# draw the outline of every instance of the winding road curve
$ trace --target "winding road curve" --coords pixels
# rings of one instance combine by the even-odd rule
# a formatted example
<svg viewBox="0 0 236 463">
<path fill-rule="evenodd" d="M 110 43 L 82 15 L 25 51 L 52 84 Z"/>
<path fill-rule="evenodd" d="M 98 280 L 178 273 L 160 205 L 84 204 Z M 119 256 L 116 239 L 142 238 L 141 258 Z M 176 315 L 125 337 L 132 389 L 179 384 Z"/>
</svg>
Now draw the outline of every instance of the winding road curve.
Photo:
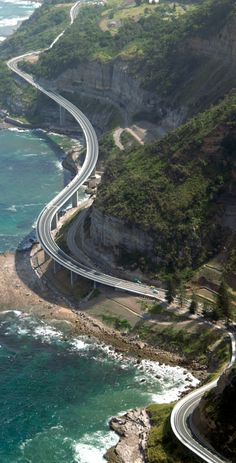
<svg viewBox="0 0 236 463">
<path fill-rule="evenodd" d="M 98 143 L 96 134 L 91 124 L 84 114 L 74 105 L 63 97 L 53 91 L 43 87 L 31 76 L 18 68 L 18 63 L 30 55 L 40 54 L 40 51 L 29 53 L 10 59 L 7 64 L 10 69 L 30 84 L 53 100 L 68 111 L 78 123 L 82 129 L 86 140 L 86 154 L 84 163 L 79 173 L 41 212 L 37 220 L 37 233 L 39 242 L 46 253 L 55 261 L 73 273 L 99 283 L 100 283 L 119 289 L 141 295 L 149 296 L 163 301 L 165 297 L 165 291 L 159 287 L 158 295 L 154 294 L 150 287 L 117 278 L 100 272 L 79 262 L 60 249 L 55 242 L 51 231 L 54 218 L 57 213 L 63 206 L 78 190 L 92 173 L 95 168 L 98 156 Z M 217 381 L 214 381 L 189 394 L 178 402 L 174 408 L 171 417 L 171 425 L 175 434 L 182 443 L 204 460 L 211 463 L 222 463 L 226 461 L 224 458 L 211 451 L 207 445 L 194 435 L 189 424 L 189 418 L 193 410 L 197 405 L 205 392 L 215 386 Z M 70 24 L 72 24 L 78 12 L 81 2 L 78 0 L 70 10 Z M 63 30 L 56 38 L 49 47 L 50 49 L 60 38 L 64 32 Z M 235 342 L 232 338 L 233 353 L 231 362 L 235 361 Z"/>
<path fill-rule="evenodd" d="M 95 131 L 87 118 L 77 107 L 60 95 L 49 89 L 44 88 L 30 75 L 18 68 L 18 63 L 31 55 L 35 55 L 40 53 L 40 51 L 35 51 L 18 56 L 9 60 L 7 64 L 10 69 L 30 84 L 64 108 L 71 114 L 81 127 L 85 137 L 86 143 L 86 156 L 82 167 L 79 173 L 75 177 L 41 212 L 38 218 L 36 227 L 38 239 L 46 254 L 59 264 L 76 274 L 96 282 L 136 294 L 148 296 L 164 300 L 165 295 L 165 291 L 160 288 L 158 294 L 154 294 L 152 290 L 149 286 L 124 280 L 96 271 L 92 268 L 81 263 L 61 250 L 55 242 L 51 232 L 54 218 L 57 213 L 63 206 L 78 190 L 92 173 L 95 168 L 98 156 L 98 143 Z M 70 11 L 70 24 L 73 23 L 81 3 L 77 1 Z M 63 30 L 56 38 L 48 48 L 51 48 L 64 33 Z"/>
<path fill-rule="evenodd" d="M 230 461 L 228 460 L 216 452 L 209 444 L 198 432 L 194 426 L 191 417 L 194 410 L 198 405 L 203 395 L 208 391 L 217 385 L 218 377 L 217 379 L 195 390 L 184 397 L 176 404 L 172 411 L 171 418 L 171 426 L 174 433 L 179 440 L 188 448 L 198 456 L 208 463 L 225 463 Z M 229 368 L 236 360 L 236 348 L 235 337 L 230 331 L 228 334 L 231 340 L 231 349 L 232 351 L 231 360 L 228 366 Z"/>
</svg>

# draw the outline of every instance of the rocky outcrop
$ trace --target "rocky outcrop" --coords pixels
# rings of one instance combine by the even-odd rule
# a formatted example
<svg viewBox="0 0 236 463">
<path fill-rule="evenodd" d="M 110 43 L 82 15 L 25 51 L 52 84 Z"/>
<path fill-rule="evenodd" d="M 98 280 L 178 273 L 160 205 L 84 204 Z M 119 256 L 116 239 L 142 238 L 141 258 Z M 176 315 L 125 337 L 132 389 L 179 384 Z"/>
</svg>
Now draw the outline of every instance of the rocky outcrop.
<svg viewBox="0 0 236 463">
<path fill-rule="evenodd" d="M 161 135 L 178 126 L 183 122 L 186 116 L 186 108 L 182 106 L 176 109 L 155 91 L 151 92 L 143 89 L 141 84 L 142 78 L 142 72 L 137 78 L 137 73 L 132 72 L 133 62 L 120 59 L 116 59 L 106 63 L 95 61 L 88 61 L 73 69 L 69 69 L 58 77 L 51 85 L 59 91 L 73 94 L 77 94 L 82 104 L 81 108 L 88 116 L 93 124 L 100 129 L 107 129 L 110 120 L 109 117 L 105 117 L 104 112 L 110 117 L 111 107 L 114 107 L 121 115 L 125 126 L 129 125 L 136 115 L 149 114 L 158 124 Z M 99 99 L 101 106 L 97 115 L 97 100 Z M 91 103 L 85 107 L 83 101 L 84 99 Z M 92 106 L 92 100 L 95 102 Z"/>
<path fill-rule="evenodd" d="M 120 417 L 111 418 L 110 425 L 111 429 L 115 431 L 120 437 L 118 444 L 114 447 L 107 451 L 105 457 L 109 463 L 143 463 L 146 461 L 145 456 L 145 451 L 148 433 L 151 426 L 148 415 L 145 409 L 135 409 L 128 412 L 124 415 Z"/>
<path fill-rule="evenodd" d="M 201 37 L 201 35 L 195 37 L 191 40 L 190 45 L 190 49 L 195 51 L 196 55 L 202 55 L 209 56 L 218 60 L 219 61 L 225 62 L 232 66 L 232 64 L 236 65 L 236 18 L 233 18 L 224 25 L 215 35 L 207 37 Z"/>
<path fill-rule="evenodd" d="M 205 36 L 198 33 L 176 53 L 180 56 L 177 61 L 183 62 L 181 73 L 178 67 L 173 62 L 172 71 L 176 78 L 165 96 L 157 83 L 155 87 L 149 91 L 144 89 L 143 82 L 145 78 L 143 70 L 146 66 L 140 65 L 136 59 L 127 60 L 119 58 L 105 62 L 101 62 L 97 60 L 86 61 L 73 69 L 68 69 L 55 79 L 53 84 L 58 90 L 77 95 L 82 104 L 81 108 L 88 116 L 93 124 L 101 131 L 108 128 L 111 118 L 111 107 L 115 108 L 122 115 L 124 125 L 129 125 L 136 117 L 140 118 L 151 117 L 158 127 L 160 136 L 177 127 L 186 120 L 188 116 L 205 109 L 207 105 L 215 102 L 235 85 L 236 48 L 235 17 L 220 27 L 217 33 L 209 33 Z M 86 99 L 89 104 L 83 104 Z"/>
<path fill-rule="evenodd" d="M 81 247 L 86 254 L 91 257 L 93 261 L 97 261 L 100 265 L 109 266 L 114 264 L 116 268 L 118 262 L 122 259 L 123 252 L 136 255 L 136 256 L 143 255 L 151 261 L 156 264 L 158 259 L 154 252 L 154 239 L 149 232 L 146 232 L 131 223 L 125 223 L 120 219 L 104 213 L 94 206 L 92 206 L 89 211 L 82 227 L 77 231 L 80 239 Z"/>
</svg>

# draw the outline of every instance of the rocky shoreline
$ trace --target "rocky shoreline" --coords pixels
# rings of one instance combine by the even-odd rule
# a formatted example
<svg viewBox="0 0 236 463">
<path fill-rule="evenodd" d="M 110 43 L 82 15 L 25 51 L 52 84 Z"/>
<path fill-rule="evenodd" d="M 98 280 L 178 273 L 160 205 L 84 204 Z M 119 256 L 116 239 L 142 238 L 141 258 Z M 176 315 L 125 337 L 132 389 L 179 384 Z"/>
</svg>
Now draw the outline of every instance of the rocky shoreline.
<svg viewBox="0 0 236 463">
<path fill-rule="evenodd" d="M 146 461 L 145 453 L 149 431 L 151 426 L 149 417 L 145 408 L 138 408 L 133 410 L 128 411 L 125 415 L 112 418 L 109 424 L 111 429 L 117 433 L 120 437 L 119 441 L 116 446 L 112 447 L 106 452 L 105 457 L 109 463 L 145 463 Z"/>
<path fill-rule="evenodd" d="M 89 316 L 75 307 L 62 295 L 56 293 L 53 288 L 53 283 L 38 268 L 37 273 L 33 270 L 35 246 L 29 251 L 0 255 L 0 264 L 5 273 L 0 278 L 0 286 L 1 310 L 12 309 L 20 309 L 32 313 L 38 317 L 55 325 L 62 322 L 71 325 L 67 335 L 76 336 L 83 334 L 98 339 L 103 343 L 110 345 L 114 348 L 116 355 L 131 355 L 137 359 L 137 363 L 141 363 L 143 358 L 169 364 L 182 366 L 190 368 L 195 376 L 200 377 L 205 373 L 198 371 L 197 365 L 193 368 L 186 364 L 185 359 L 179 355 L 157 349 L 143 342 L 136 336 L 131 336 L 125 333 L 121 333 L 105 325 L 98 320 Z M 124 416 L 111 418 L 110 428 L 120 436 L 118 444 L 107 451 L 105 457 L 109 463 L 146 463 L 145 452 L 148 435 L 151 426 L 147 411 L 143 408 L 128 411 Z M 74 175 L 78 172 L 78 164 L 79 150 L 74 149 L 68 152 L 62 165 Z M 3 129 L 8 127 L 0 125 Z"/>
</svg>

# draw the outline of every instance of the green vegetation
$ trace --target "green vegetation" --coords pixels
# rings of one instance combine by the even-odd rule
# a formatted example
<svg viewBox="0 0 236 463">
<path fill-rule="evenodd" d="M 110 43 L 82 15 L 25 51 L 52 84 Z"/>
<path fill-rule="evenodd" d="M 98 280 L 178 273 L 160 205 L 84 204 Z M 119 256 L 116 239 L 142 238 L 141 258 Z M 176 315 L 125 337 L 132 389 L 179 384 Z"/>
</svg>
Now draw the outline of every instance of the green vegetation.
<svg viewBox="0 0 236 463">
<path fill-rule="evenodd" d="M 164 95 L 177 87 L 182 82 L 183 77 L 195 73 L 200 63 L 205 66 L 204 58 L 197 57 L 190 49 L 186 50 L 186 45 L 194 35 L 207 37 L 218 32 L 235 12 L 235 0 L 203 0 L 188 10 L 184 7 L 185 14 L 179 14 L 172 3 L 165 3 L 153 8 L 147 6 L 139 20 L 123 16 L 121 21 L 121 10 L 117 19 L 122 22 L 115 34 L 107 28 L 103 31 L 99 28 L 99 20 L 104 21 L 105 14 L 111 18 L 117 14 L 116 5 L 98 6 L 83 6 L 83 14 L 79 15 L 72 27 L 68 29 L 60 41 L 50 50 L 41 56 L 35 70 L 38 74 L 50 77 L 54 77 L 70 67 L 75 67 L 87 60 L 97 60 L 103 62 L 107 62 L 118 57 L 131 61 L 130 71 L 135 74 L 142 72 L 143 87 L 154 90 L 158 87 L 158 91 Z"/>
<path fill-rule="evenodd" d="M 64 2 L 52 2 L 46 1 L 41 7 L 36 10 L 29 19 L 23 22 L 16 32 L 0 45 L 0 77 L 1 81 L 0 92 L 0 104 L 9 109 L 12 115 L 20 115 L 24 114 L 32 123 L 38 122 L 38 116 L 35 115 L 38 113 L 38 106 L 42 100 L 41 96 L 38 98 L 36 90 L 31 86 L 22 88 L 16 80 L 4 61 L 18 54 L 25 53 L 29 51 L 41 49 L 47 47 L 60 32 L 65 28 L 69 21 L 69 8 L 71 7 Z"/>
<path fill-rule="evenodd" d="M 170 304 L 173 302 L 176 295 L 176 286 L 174 281 L 171 277 L 167 282 L 167 289 L 165 297 L 169 305 Z"/>
<path fill-rule="evenodd" d="M 4 104 L 8 103 L 7 102 L 7 98 L 12 97 L 14 96 L 16 89 L 16 85 L 13 79 L 12 78 L 12 74 L 10 70 L 8 69 L 6 64 L 2 61 L 0 61 L 0 79 L 1 83 L 0 88 L 0 101 Z"/>
<path fill-rule="evenodd" d="M 140 338 L 145 341 L 156 347 L 184 356 L 187 362 L 197 361 L 200 365 L 210 367 L 210 369 L 212 364 L 214 370 L 220 367 L 225 361 L 225 356 L 229 362 L 230 354 L 230 345 L 229 341 L 217 328 L 201 323 L 196 323 L 195 321 L 187 320 L 183 323 L 176 323 L 177 320 L 173 321 L 170 316 L 170 324 L 167 326 L 160 323 L 155 324 L 148 321 L 142 321 L 135 327 L 135 331 L 139 334 Z M 221 345 L 221 339 L 223 340 Z"/>
<path fill-rule="evenodd" d="M 46 1 L 40 8 L 36 9 L 29 19 L 23 22 L 16 32 L 1 44 L 0 49 L 0 58 L 5 59 L 25 53 L 29 51 L 42 49 L 50 45 L 50 44 L 55 38 L 69 23 L 69 12 L 71 5 L 67 5 L 64 1 L 53 2 Z"/>
<path fill-rule="evenodd" d="M 152 304 L 150 308 L 149 309 L 149 313 L 153 315 L 159 315 L 165 313 L 165 309 L 163 308 L 161 304 L 156 302 L 157 303 Z"/>
<path fill-rule="evenodd" d="M 155 245 L 152 256 L 158 256 L 161 260 L 161 269 L 171 273 L 179 270 L 185 272 L 197 267 L 212 256 L 219 252 L 229 233 L 216 218 L 222 216 L 225 208 L 218 203 L 222 193 L 226 193 L 229 189 L 234 180 L 234 161 L 236 153 L 235 148 L 230 149 L 226 140 L 235 140 L 234 134 L 236 118 L 236 94 L 232 93 L 219 104 L 191 119 L 184 125 L 158 142 L 136 149 L 130 150 L 128 156 L 122 152 L 110 161 L 108 160 L 102 183 L 99 188 L 96 203 L 97 207 L 107 213 L 121 218 L 128 223 L 135 224 L 148 232 L 154 237 Z M 214 155 L 210 146 L 214 148 Z"/>
<path fill-rule="evenodd" d="M 120 150 L 116 146 L 114 142 L 113 133 L 114 132 L 110 131 L 104 134 L 99 140 L 99 162 L 101 161 L 105 161 L 109 158 L 110 159 L 114 157 L 119 154 Z"/>
<path fill-rule="evenodd" d="M 140 143 L 128 132 L 124 130 L 121 134 L 120 139 L 122 144 L 126 150 L 132 148 L 141 146 L 140 145 Z"/>
<path fill-rule="evenodd" d="M 102 315 L 102 321 L 109 325 L 111 325 L 116 329 L 122 331 L 129 331 L 131 330 L 131 326 L 129 322 L 125 319 L 121 319 L 118 317 L 110 315 L 104 315 L 106 314 Z"/>
<path fill-rule="evenodd" d="M 218 291 L 216 306 L 216 311 L 218 318 L 222 318 L 226 320 L 228 323 L 231 316 L 231 314 L 232 310 L 230 297 L 229 292 L 227 286 L 224 281 L 222 281 Z"/>
<path fill-rule="evenodd" d="M 69 228 L 71 224 L 75 219 L 81 211 L 81 209 L 79 209 L 74 212 L 61 227 L 58 232 L 56 236 L 56 242 L 59 247 L 65 252 L 70 255 L 70 251 L 67 245 L 67 233 Z"/>
<path fill-rule="evenodd" d="M 236 366 L 234 365 L 231 369 L 227 371 L 221 381 L 220 387 L 220 391 L 216 388 L 207 393 L 202 401 L 201 416 L 204 420 L 204 432 L 210 442 L 214 448 L 232 462 L 235 463 L 236 459 L 236 439 L 235 424 L 236 404 L 235 400 L 236 388 Z"/>
<path fill-rule="evenodd" d="M 192 295 L 191 302 L 189 308 L 189 310 L 191 314 L 195 314 L 197 310 L 198 306 L 198 303 L 197 298 L 194 292 Z"/>
<path fill-rule="evenodd" d="M 150 463 L 190 463 L 196 463 L 200 460 L 187 450 L 177 439 L 172 432 L 170 424 L 170 415 L 174 404 L 152 404 L 147 409 L 148 415 L 149 413 L 151 424 L 151 429 L 149 435 L 146 452 L 148 461 Z"/>
</svg>

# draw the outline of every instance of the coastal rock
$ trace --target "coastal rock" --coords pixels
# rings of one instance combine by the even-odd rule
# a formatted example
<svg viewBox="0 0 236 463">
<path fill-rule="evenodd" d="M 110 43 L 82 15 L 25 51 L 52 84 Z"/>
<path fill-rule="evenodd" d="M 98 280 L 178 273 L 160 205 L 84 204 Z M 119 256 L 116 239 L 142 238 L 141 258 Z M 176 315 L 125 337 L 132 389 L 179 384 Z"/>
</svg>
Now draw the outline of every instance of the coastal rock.
<svg viewBox="0 0 236 463">
<path fill-rule="evenodd" d="M 145 409 L 137 409 L 131 410 L 121 417 L 115 417 L 110 420 L 110 427 L 121 437 L 117 445 L 111 449 L 107 451 L 105 457 L 109 463 L 145 463 L 145 451 L 148 433 L 151 426 L 148 415 Z"/>
<path fill-rule="evenodd" d="M 83 250 L 92 260 L 105 268 L 108 266 L 113 266 L 117 269 L 117 262 L 119 261 L 122 251 L 143 255 L 147 257 L 155 264 L 157 264 L 159 260 L 154 251 L 155 245 L 154 237 L 152 237 L 150 233 L 144 231 L 133 224 L 126 224 L 120 219 L 104 213 L 93 205 L 88 214 L 88 218 L 84 222 L 84 227 L 81 227 L 78 231 L 78 239 L 81 240 L 81 247 Z"/>
</svg>

